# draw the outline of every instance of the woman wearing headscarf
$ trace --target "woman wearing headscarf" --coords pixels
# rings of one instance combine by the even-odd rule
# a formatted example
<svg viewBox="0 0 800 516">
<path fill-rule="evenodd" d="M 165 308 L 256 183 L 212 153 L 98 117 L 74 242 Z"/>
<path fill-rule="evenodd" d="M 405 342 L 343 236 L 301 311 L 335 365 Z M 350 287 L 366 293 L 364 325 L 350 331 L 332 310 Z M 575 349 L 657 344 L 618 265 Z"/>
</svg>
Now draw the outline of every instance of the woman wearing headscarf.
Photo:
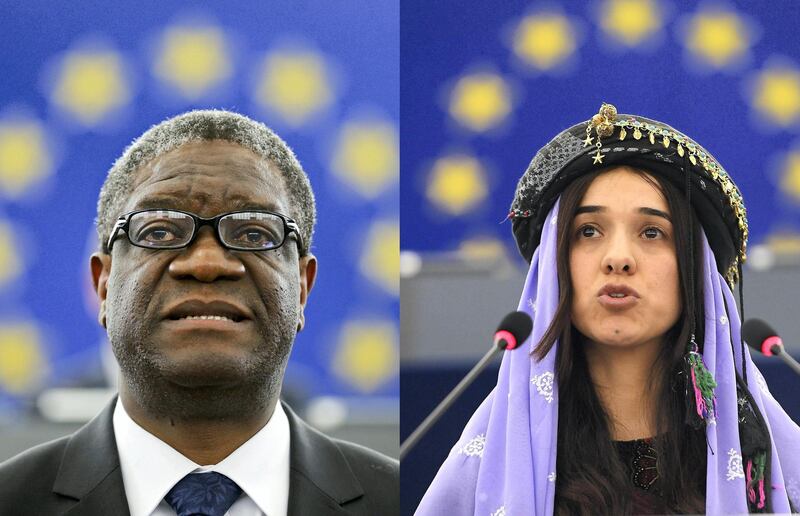
<svg viewBox="0 0 800 516">
<path fill-rule="evenodd" d="M 741 266 L 746 257 L 747 221 L 741 193 L 721 165 L 700 145 L 668 125 L 639 116 L 619 115 L 613 105 L 604 104 L 597 115 L 560 133 L 537 153 L 518 185 L 510 216 L 517 246 L 530 265 L 519 307 L 533 318 L 533 332 L 526 345 L 504 355 L 496 386 L 471 418 L 418 507 L 417 515 L 505 515 L 706 513 L 711 514 L 790 513 L 800 506 L 800 430 L 773 398 L 741 338 L 741 320 L 732 290 L 738 284 L 742 308 Z"/>
</svg>

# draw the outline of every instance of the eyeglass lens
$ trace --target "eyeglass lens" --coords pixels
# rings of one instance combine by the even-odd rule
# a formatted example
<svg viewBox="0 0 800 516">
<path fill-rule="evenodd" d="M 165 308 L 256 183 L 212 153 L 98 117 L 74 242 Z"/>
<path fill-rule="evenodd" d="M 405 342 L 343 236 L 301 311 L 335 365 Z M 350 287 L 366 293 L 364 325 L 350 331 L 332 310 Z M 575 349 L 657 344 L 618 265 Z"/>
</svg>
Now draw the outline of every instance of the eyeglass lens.
<svg viewBox="0 0 800 516">
<path fill-rule="evenodd" d="M 128 234 L 133 244 L 153 248 L 177 248 L 187 245 L 194 232 L 194 219 L 187 214 L 169 210 L 152 210 L 134 214 L 130 217 Z M 276 215 L 256 212 L 239 212 L 227 215 L 219 220 L 219 231 L 221 240 L 227 245 L 234 248 L 253 250 L 269 250 L 280 246 L 284 240 L 284 221 Z"/>
</svg>

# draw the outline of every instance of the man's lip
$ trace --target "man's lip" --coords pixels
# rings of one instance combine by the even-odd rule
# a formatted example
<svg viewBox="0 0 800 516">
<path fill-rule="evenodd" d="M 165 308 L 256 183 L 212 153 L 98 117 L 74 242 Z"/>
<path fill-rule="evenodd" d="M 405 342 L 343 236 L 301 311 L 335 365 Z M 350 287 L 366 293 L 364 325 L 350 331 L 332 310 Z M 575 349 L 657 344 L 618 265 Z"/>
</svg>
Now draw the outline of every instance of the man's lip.
<svg viewBox="0 0 800 516">
<path fill-rule="evenodd" d="M 193 316 L 210 315 L 222 316 L 237 322 L 253 318 L 251 313 L 247 310 L 238 306 L 233 303 L 218 299 L 211 300 L 192 299 L 181 302 L 166 311 L 164 319 L 174 321 L 187 316 Z M 196 322 L 208 322 L 197 319 Z"/>
<path fill-rule="evenodd" d="M 622 293 L 626 297 L 640 298 L 639 293 L 634 289 L 626 285 L 620 284 L 606 284 L 597 293 L 598 297 L 602 297 L 607 296 L 612 299 L 619 299 L 611 297 L 611 294 L 617 294 Z"/>
<path fill-rule="evenodd" d="M 187 331 L 200 330 L 235 331 L 247 328 L 250 320 L 246 319 L 236 322 L 231 320 L 209 319 L 187 319 L 166 319 L 163 321 L 167 326 L 173 330 L 183 330 Z"/>
</svg>

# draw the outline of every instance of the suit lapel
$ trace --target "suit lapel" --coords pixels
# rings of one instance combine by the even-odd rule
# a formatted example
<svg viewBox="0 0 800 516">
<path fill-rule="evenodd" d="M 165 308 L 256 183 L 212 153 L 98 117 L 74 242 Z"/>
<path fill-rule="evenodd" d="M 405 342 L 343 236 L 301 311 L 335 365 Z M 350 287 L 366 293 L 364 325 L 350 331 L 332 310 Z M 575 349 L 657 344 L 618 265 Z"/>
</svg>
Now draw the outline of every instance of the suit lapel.
<svg viewBox="0 0 800 516">
<path fill-rule="evenodd" d="M 120 515 L 129 515 L 129 510 L 124 488 L 114 434 L 112 418 L 117 397 L 96 417 L 72 436 L 66 447 L 53 488 L 55 493 L 76 499 L 77 503 L 67 514 L 98 516 L 111 514 Z"/>
<path fill-rule="evenodd" d="M 321 515 L 327 516 L 342 515 L 349 514 L 339 504 L 316 486 L 306 477 L 295 470 L 291 470 L 290 475 L 290 485 L 288 509 L 288 516 Z"/>
<path fill-rule="evenodd" d="M 55 493 L 78 500 L 76 504 L 65 514 L 86 516 L 129 515 L 114 434 L 112 419 L 116 397 L 107 408 L 72 436 L 65 450 L 53 488 Z M 364 495 L 363 488 L 353 473 L 345 457 L 333 441 L 309 426 L 284 405 L 290 427 L 290 481 L 288 516 L 323 515 L 344 515 L 349 513 L 341 506 Z"/>
<path fill-rule="evenodd" d="M 121 475 L 118 469 L 116 475 L 109 475 L 90 491 L 73 507 L 69 511 L 65 513 L 65 516 L 101 516 L 114 515 L 129 516 L 129 507 L 125 496 L 124 487 Z"/>
<path fill-rule="evenodd" d="M 353 473 L 346 459 L 334 442 L 329 438 L 313 429 L 294 414 L 288 406 L 283 405 L 289 421 L 291 438 L 290 451 L 290 480 L 288 516 L 315 515 L 343 515 L 348 513 L 341 505 L 365 495 L 363 489 Z"/>
</svg>

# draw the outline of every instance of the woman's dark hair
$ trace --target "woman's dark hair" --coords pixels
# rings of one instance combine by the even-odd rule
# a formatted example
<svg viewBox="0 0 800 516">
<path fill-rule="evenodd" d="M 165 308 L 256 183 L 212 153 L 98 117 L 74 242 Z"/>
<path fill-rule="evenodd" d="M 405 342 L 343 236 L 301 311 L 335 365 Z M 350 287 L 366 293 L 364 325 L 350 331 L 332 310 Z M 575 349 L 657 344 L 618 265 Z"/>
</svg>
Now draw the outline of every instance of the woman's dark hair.
<svg viewBox="0 0 800 516">
<path fill-rule="evenodd" d="M 559 340 L 556 356 L 556 378 L 559 390 L 559 407 L 556 500 L 556 514 L 594 514 L 601 508 L 604 514 L 628 514 L 631 510 L 630 492 L 633 487 L 629 472 L 620 459 L 609 428 L 609 418 L 591 382 L 582 343 L 583 337 L 574 327 L 571 320 L 572 288 L 569 263 L 572 222 L 583 196 L 594 179 L 608 169 L 584 175 L 572 182 L 561 194 L 558 215 L 557 271 L 560 288 L 558 306 L 552 323 L 532 354 L 540 361 Z M 654 380 L 649 387 L 658 389 L 655 410 L 656 437 L 651 444 L 657 453 L 658 481 L 652 486 L 666 502 L 668 511 L 684 513 L 703 513 L 705 508 L 706 443 L 704 433 L 686 424 L 685 378 L 682 374 L 683 357 L 693 329 L 698 345 L 703 343 L 703 303 L 695 303 L 693 293 L 702 299 L 703 276 L 698 272 L 702 263 L 701 229 L 683 191 L 671 183 L 638 169 L 631 169 L 656 187 L 665 197 L 671 214 L 678 267 L 682 305 L 681 317 L 665 336 L 664 345 L 657 359 Z M 691 259 L 691 248 L 696 256 Z"/>
</svg>

